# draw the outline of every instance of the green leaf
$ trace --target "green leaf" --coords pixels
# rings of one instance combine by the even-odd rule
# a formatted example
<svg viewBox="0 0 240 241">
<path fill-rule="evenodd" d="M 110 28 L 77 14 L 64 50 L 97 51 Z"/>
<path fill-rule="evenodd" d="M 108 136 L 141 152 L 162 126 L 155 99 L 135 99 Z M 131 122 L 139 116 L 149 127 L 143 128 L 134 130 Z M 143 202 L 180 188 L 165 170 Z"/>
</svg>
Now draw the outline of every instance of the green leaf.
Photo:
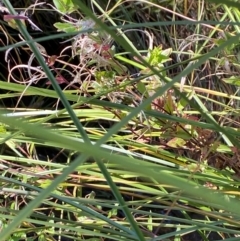
<svg viewBox="0 0 240 241">
<path fill-rule="evenodd" d="M 15 20 L 13 19 L 6 21 L 11 28 L 18 30 L 18 26 Z M 25 21 L 24 20 L 20 20 L 25 27 L 26 27 Z"/>
<path fill-rule="evenodd" d="M 153 216 L 149 215 L 147 229 L 148 227 L 148 230 L 152 231 L 153 229 L 153 222 L 152 217 Z M 152 213 L 151 209 L 150 212 L 151 213 Z"/>
<path fill-rule="evenodd" d="M 110 210 L 108 214 L 108 218 L 115 216 L 117 216 L 118 210 L 117 208 L 114 208 Z M 115 206 L 119 206 L 118 202 L 116 205 L 115 203 Z"/>
<path fill-rule="evenodd" d="M 188 102 L 185 98 L 181 98 L 178 102 L 177 105 L 177 109 L 178 111 L 182 111 L 188 104 L 189 106 L 189 101 Z M 188 100 L 191 100 L 193 96 L 195 93 L 194 91 L 190 91 L 192 92 L 188 93 L 186 97 L 188 98 Z"/>
<path fill-rule="evenodd" d="M 38 237 L 38 241 L 45 241 L 46 239 L 45 235 L 44 234 L 40 234 Z"/>
<path fill-rule="evenodd" d="M 73 11 L 77 10 L 77 6 L 74 4 L 72 0 L 53 0 L 53 2 L 55 6 L 60 12 L 65 13 L 65 14 L 75 12 Z"/>
<path fill-rule="evenodd" d="M 180 138 L 174 137 L 176 138 L 174 138 L 169 141 L 168 141 L 167 145 L 171 147 L 176 148 L 183 147 L 186 143 L 186 141 Z"/>
<path fill-rule="evenodd" d="M 158 66 L 158 65 L 168 61 L 171 60 L 168 56 L 171 52 L 170 49 L 163 51 L 161 46 L 157 46 L 159 47 L 156 47 L 152 50 L 150 50 L 150 56 L 147 61 L 148 61 L 148 63 L 152 66 Z"/>
<path fill-rule="evenodd" d="M 90 193 L 86 195 L 86 198 L 93 199 L 95 198 L 96 194 L 94 191 L 91 191 Z"/>
<path fill-rule="evenodd" d="M 166 100 L 164 105 L 164 109 L 169 113 L 172 114 L 175 110 L 176 109 L 175 102 L 171 93 L 169 93 L 171 92 L 167 93 Z"/>
<path fill-rule="evenodd" d="M 122 75 L 128 72 L 127 69 L 127 67 L 121 64 L 117 61 L 115 60 L 109 59 L 108 61 L 112 68 L 120 75 Z"/>
<path fill-rule="evenodd" d="M 162 55 L 166 56 L 170 56 L 172 52 L 172 48 L 170 48 L 162 50 Z"/>
<path fill-rule="evenodd" d="M 217 39 L 213 40 L 216 45 L 219 46 L 223 44 L 227 40 L 231 39 L 231 38 L 236 35 L 231 34 L 233 33 L 224 32 L 224 37 L 226 38 L 222 39 Z M 231 51 L 240 43 L 238 42 L 234 43 L 233 43 L 227 46 L 224 50 L 225 51 L 229 54 L 231 54 Z"/>
<path fill-rule="evenodd" d="M 240 85 L 240 77 L 233 76 L 229 78 L 223 78 L 223 81 L 226 83 L 237 86 L 239 87 Z"/>
<path fill-rule="evenodd" d="M 0 123 L 0 133 L 6 133 L 7 131 L 5 127 L 5 125 Z"/>
<path fill-rule="evenodd" d="M 149 96 L 146 88 L 145 84 L 140 81 L 137 83 L 137 90 L 144 96 L 148 97 Z"/>
<path fill-rule="evenodd" d="M 60 31 L 64 32 L 69 33 L 77 31 L 77 28 L 72 25 L 74 24 L 68 23 L 64 23 L 58 22 L 54 24 L 54 28 L 55 26 L 57 29 L 57 31 L 62 32 Z"/>
<path fill-rule="evenodd" d="M 114 86 L 115 84 L 115 75 L 116 75 L 114 71 L 96 71 L 95 75 L 97 83 L 104 89 L 110 88 Z"/>
</svg>

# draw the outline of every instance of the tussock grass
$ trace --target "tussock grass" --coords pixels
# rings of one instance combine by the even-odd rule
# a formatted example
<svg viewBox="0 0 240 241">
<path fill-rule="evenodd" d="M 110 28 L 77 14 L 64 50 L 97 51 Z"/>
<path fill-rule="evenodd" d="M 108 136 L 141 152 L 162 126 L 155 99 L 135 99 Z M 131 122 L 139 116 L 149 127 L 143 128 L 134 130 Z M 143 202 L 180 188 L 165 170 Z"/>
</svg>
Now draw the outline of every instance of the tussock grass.
<svg viewBox="0 0 240 241">
<path fill-rule="evenodd" d="M 3 71 L 0 82 L 2 107 L 1 116 L 1 179 L 1 239 L 6 240 L 206 240 L 238 240 L 239 230 L 239 113 L 239 63 L 239 12 L 234 3 L 226 5 L 200 1 L 191 2 L 185 1 L 143 1 L 101 3 L 93 0 L 86 4 L 76 1 L 56 1 L 46 4 L 29 1 L 19 2 L 13 7 L 9 1 L 5 0 L 2 12 L 10 22 L 3 21 L 1 27 L 5 40 L 0 48 L 3 53 L 2 61 Z M 29 13 L 21 19 L 15 13 L 21 10 Z"/>
</svg>

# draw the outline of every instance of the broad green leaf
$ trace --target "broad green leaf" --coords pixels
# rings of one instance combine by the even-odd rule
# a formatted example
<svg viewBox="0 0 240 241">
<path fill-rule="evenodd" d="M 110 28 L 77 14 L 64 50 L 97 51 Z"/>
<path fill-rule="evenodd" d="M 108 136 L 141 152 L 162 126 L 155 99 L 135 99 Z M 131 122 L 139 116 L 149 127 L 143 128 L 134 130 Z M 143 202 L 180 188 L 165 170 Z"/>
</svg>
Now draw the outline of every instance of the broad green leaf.
<svg viewBox="0 0 240 241">
<path fill-rule="evenodd" d="M 239 87 L 240 85 L 240 77 L 232 76 L 229 78 L 223 78 L 223 81 L 228 84 L 234 85 Z"/>
<path fill-rule="evenodd" d="M 58 22 L 54 24 L 54 27 L 58 28 L 57 29 L 57 31 L 61 32 L 60 31 L 68 33 L 77 31 L 77 28 L 73 26 L 73 25 L 69 23 L 64 23 Z"/>
<path fill-rule="evenodd" d="M 61 12 L 66 14 L 67 13 L 71 13 L 75 11 L 76 9 L 77 11 L 77 8 L 75 4 L 74 4 L 72 0 L 53 0 L 53 2 L 56 8 Z"/>
<path fill-rule="evenodd" d="M 176 148 L 183 147 L 186 143 L 186 141 L 180 138 L 174 137 L 176 138 L 174 138 L 169 141 L 168 141 L 167 145 L 171 147 Z"/>
</svg>

